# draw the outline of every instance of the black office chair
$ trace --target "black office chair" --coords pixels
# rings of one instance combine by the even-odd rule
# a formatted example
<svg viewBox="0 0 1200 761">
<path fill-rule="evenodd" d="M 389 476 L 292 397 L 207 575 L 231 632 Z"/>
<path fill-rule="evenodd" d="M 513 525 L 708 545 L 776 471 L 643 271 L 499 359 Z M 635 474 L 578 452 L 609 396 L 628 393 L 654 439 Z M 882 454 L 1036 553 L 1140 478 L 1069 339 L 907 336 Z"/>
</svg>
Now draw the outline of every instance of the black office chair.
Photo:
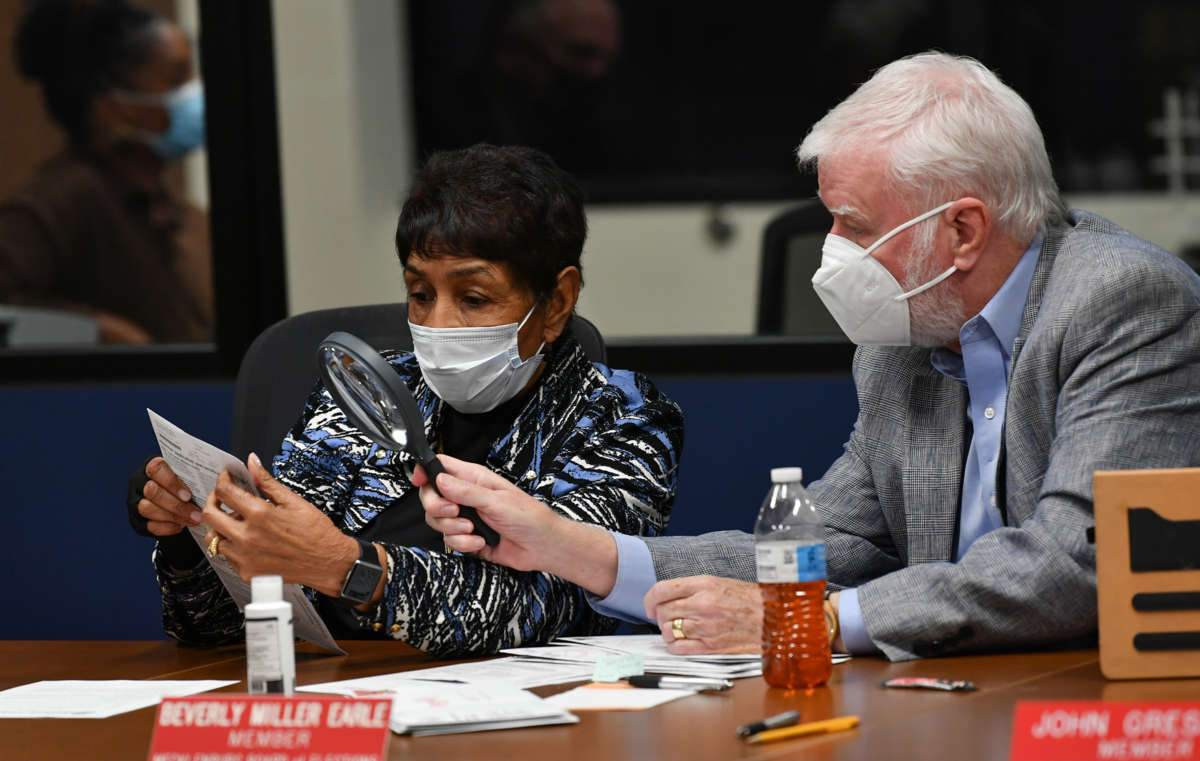
<svg viewBox="0 0 1200 761">
<path fill-rule="evenodd" d="M 318 378 L 316 351 L 318 343 L 333 331 L 342 330 L 360 337 L 378 349 L 411 349 L 406 303 L 390 303 L 319 310 L 285 318 L 263 331 L 248 348 L 240 366 L 235 387 L 231 449 L 234 455 L 244 459 L 253 450 L 267 464 L 278 451 L 285 434 L 296 421 Z M 600 333 L 591 322 L 575 314 L 568 327 L 592 361 L 606 362 L 606 350 Z"/>
<path fill-rule="evenodd" d="M 774 218 L 764 229 L 760 278 L 757 333 L 771 335 L 787 335 L 844 340 L 844 335 L 813 290 L 810 279 L 820 264 L 822 243 L 832 224 L 832 217 L 819 202 L 811 202 L 788 209 Z"/>
</svg>

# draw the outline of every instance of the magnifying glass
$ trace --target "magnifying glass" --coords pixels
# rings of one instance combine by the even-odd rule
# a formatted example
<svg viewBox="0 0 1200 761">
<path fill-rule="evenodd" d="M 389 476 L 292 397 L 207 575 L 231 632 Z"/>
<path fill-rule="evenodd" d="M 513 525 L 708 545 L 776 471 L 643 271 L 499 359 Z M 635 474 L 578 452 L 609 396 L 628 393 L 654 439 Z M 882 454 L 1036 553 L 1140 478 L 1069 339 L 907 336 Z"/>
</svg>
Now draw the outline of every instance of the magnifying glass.
<svg viewBox="0 0 1200 761">
<path fill-rule="evenodd" d="M 430 446 L 424 432 L 424 419 L 410 391 L 393 368 L 373 347 L 352 334 L 340 331 L 331 334 L 318 345 L 318 357 L 321 375 L 328 389 L 351 423 L 376 443 L 390 450 L 405 450 L 415 457 L 424 468 L 436 491 L 436 476 L 445 471 L 436 454 Z M 473 533 L 482 536 L 488 545 L 497 545 L 499 534 L 479 518 L 477 511 L 472 507 L 460 506 L 460 516 L 471 521 L 474 527 Z"/>
</svg>

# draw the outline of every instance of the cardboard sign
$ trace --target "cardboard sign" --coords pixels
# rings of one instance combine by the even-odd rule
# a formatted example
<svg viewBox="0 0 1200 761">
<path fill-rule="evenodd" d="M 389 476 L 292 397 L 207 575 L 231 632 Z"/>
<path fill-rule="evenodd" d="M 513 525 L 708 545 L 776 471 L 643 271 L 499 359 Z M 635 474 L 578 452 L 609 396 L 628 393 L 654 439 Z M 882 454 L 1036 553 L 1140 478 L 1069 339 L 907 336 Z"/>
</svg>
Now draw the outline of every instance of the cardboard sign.
<svg viewBox="0 0 1200 761">
<path fill-rule="evenodd" d="M 1130 760 L 1187 761 L 1200 760 L 1200 702 L 1023 701 L 1018 703 L 1015 710 L 1010 758 L 1014 761 L 1121 761 Z"/>
<path fill-rule="evenodd" d="M 1200 489 L 1200 468 L 1094 472 L 1094 496 L 1100 665 L 1102 673 L 1109 679 L 1175 678 L 1200 675 L 1200 505 L 1195 498 Z"/>
<path fill-rule="evenodd" d="M 164 699 L 159 707 L 148 761 L 325 761 L 329 759 L 354 759 L 358 761 L 384 761 L 389 736 L 388 723 L 392 702 L 390 697 L 361 699 L 318 696 L 228 695 L 200 695 Z"/>
</svg>

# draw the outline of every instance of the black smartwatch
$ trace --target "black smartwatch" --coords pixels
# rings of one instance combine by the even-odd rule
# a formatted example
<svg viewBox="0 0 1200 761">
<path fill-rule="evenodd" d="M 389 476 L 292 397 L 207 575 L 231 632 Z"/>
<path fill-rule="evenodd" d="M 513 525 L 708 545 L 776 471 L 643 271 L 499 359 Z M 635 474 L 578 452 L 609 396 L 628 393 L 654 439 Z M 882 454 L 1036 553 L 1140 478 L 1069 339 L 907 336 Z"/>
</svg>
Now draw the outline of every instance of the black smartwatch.
<svg viewBox="0 0 1200 761">
<path fill-rule="evenodd" d="M 355 562 L 347 574 L 341 590 L 341 600 L 347 603 L 355 605 L 362 604 L 369 602 L 380 579 L 384 572 L 383 568 L 379 565 L 377 552 L 373 543 L 356 539 L 360 547 L 360 556 Z"/>
</svg>

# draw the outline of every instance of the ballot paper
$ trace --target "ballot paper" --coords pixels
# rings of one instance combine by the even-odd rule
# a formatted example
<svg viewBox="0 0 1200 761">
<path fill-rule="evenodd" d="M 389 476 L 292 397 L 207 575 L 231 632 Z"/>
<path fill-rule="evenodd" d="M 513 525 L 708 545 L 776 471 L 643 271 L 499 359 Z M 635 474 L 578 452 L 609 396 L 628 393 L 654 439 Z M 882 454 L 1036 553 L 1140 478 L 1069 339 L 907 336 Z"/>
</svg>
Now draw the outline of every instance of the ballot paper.
<svg viewBox="0 0 1200 761">
<path fill-rule="evenodd" d="M 500 683 L 458 684 L 442 682 L 408 681 L 394 685 L 395 696 L 390 721 L 392 731 L 417 736 L 469 732 L 578 722 L 579 718 L 527 691 Z"/>
<path fill-rule="evenodd" d="M 188 434 L 151 410 L 147 409 L 163 458 L 192 494 L 192 502 L 202 509 L 210 493 L 215 489 L 220 473 L 227 469 L 235 484 L 257 496 L 258 492 L 245 465 L 232 455 Z M 336 654 L 344 654 L 309 600 L 297 584 L 285 584 L 283 591 L 285 600 L 293 604 L 294 631 L 297 636 Z M 224 556 L 209 558 L 204 541 L 207 528 L 203 525 L 196 527 L 189 527 L 189 531 L 240 610 L 251 600 L 250 584 L 242 580 Z"/>
<path fill-rule="evenodd" d="M 439 681 L 471 684 L 500 682 L 520 689 L 587 680 L 591 677 L 591 669 L 585 665 L 544 660 L 534 661 L 511 657 L 478 662 L 457 663 L 449 665 L 296 687 L 300 691 L 329 693 L 353 696 L 366 693 L 392 691 L 396 684 L 412 681 Z"/>
<path fill-rule="evenodd" d="M 238 683 L 230 680 L 185 680 L 179 681 L 139 680 L 55 680 L 31 683 L 0 691 L 0 718 L 105 718 L 159 704 L 164 697 L 191 695 Z"/>
</svg>

